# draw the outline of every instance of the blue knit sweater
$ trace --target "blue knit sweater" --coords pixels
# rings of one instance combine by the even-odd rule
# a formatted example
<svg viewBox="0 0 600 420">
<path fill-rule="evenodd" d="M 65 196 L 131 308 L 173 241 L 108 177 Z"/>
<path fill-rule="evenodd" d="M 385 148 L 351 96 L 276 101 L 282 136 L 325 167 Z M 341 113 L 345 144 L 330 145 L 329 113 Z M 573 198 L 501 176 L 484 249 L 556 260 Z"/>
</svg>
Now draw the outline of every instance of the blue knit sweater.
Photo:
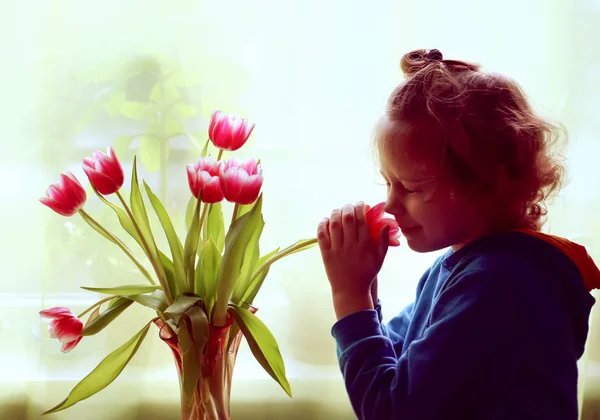
<svg viewBox="0 0 600 420">
<path fill-rule="evenodd" d="M 386 325 L 382 323 L 380 304 L 376 309 L 357 312 L 340 320 L 333 326 L 332 333 L 337 342 L 339 362 L 353 409 L 360 420 L 470 420 L 577 420 L 577 361 L 582 355 L 588 330 L 588 318 L 594 299 L 584 287 L 579 273 L 573 262 L 556 248 L 541 240 L 521 233 L 511 232 L 479 239 L 454 253 L 449 251 L 429 268 L 418 283 L 415 301 Z"/>
</svg>

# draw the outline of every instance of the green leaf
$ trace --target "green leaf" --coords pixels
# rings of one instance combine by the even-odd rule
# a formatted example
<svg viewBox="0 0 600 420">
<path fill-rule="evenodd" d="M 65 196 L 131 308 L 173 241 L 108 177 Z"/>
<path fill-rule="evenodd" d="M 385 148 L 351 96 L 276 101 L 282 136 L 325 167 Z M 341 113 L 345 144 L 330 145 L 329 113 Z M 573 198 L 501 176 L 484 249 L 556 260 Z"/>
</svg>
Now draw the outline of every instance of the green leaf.
<svg viewBox="0 0 600 420">
<path fill-rule="evenodd" d="M 225 240 L 225 231 L 224 220 L 221 203 L 215 203 L 209 205 L 208 215 L 203 228 L 203 242 L 206 242 L 210 238 L 212 238 L 218 248 L 219 252 L 223 251 Z"/>
<path fill-rule="evenodd" d="M 84 328 L 86 327 L 100 315 L 100 309 L 101 305 L 98 305 L 92 312 L 89 316 Z"/>
<path fill-rule="evenodd" d="M 218 274 L 222 259 L 220 251 L 214 242 L 211 237 L 203 246 L 201 250 L 196 269 L 195 278 L 195 292 L 203 299 L 207 314 L 211 315 L 216 298 Z"/>
<path fill-rule="evenodd" d="M 248 304 L 252 304 L 253 300 L 260 289 L 269 271 L 269 267 L 260 272 L 257 277 L 253 279 L 254 275 L 249 279 L 249 283 L 244 290 L 242 295 L 239 299 L 240 303 Z M 255 273 L 257 268 L 262 266 L 262 264 L 278 253 L 279 247 L 269 253 L 258 259 L 253 270 Z"/>
<path fill-rule="evenodd" d="M 240 305 L 250 305 L 253 303 L 256 296 L 260 290 L 269 272 L 270 268 L 267 268 L 259 273 L 254 279 L 248 287 L 240 300 Z"/>
<path fill-rule="evenodd" d="M 192 194 L 186 208 L 185 217 L 185 222 L 186 230 L 189 230 L 192 221 L 197 200 Z"/>
<path fill-rule="evenodd" d="M 256 268 L 256 265 L 259 258 L 259 240 L 263 230 L 264 224 L 261 217 L 246 248 L 244 250 L 243 261 L 240 269 L 240 273 L 233 291 L 231 299 L 235 302 L 240 300 L 246 291 L 251 282 L 251 276 Z"/>
<path fill-rule="evenodd" d="M 98 364 L 96 368 L 76 385 L 65 400 L 53 408 L 42 414 L 48 414 L 63 410 L 74 405 L 78 402 L 86 399 L 97 393 L 106 387 L 115 380 L 136 353 L 145 337 L 152 322 L 149 322 L 135 335 L 123 345 L 111 353 L 103 360 Z"/>
<path fill-rule="evenodd" d="M 169 291 L 169 295 L 174 298 L 181 293 L 175 278 L 175 271 L 173 262 L 160 250 L 158 250 L 160 262 L 165 273 L 166 279 L 166 284 Z"/>
<path fill-rule="evenodd" d="M 192 117 L 198 113 L 198 109 L 195 107 L 190 105 L 179 103 L 177 103 L 174 107 L 176 112 L 181 120 L 186 120 Z"/>
<path fill-rule="evenodd" d="M 282 250 L 276 254 L 268 258 L 260 264 L 257 264 L 257 267 L 252 277 L 258 276 L 262 271 L 267 269 L 275 262 L 287 256 L 310 249 L 316 245 L 316 240 L 313 238 L 298 241 Z"/>
<path fill-rule="evenodd" d="M 128 152 L 132 139 L 132 137 L 128 135 L 123 135 L 114 140 L 112 145 L 115 152 L 118 157 L 121 158 Z"/>
<path fill-rule="evenodd" d="M 158 290 L 151 294 L 144 294 L 128 296 L 125 296 L 126 298 L 134 301 L 142 305 L 150 308 L 155 310 L 159 312 L 163 312 L 167 309 L 168 305 L 165 294 L 162 290 Z"/>
<path fill-rule="evenodd" d="M 200 300 L 200 297 L 196 296 L 180 295 L 164 312 L 167 316 L 175 321 L 178 326 L 181 317 L 190 307 Z"/>
<path fill-rule="evenodd" d="M 110 309 L 122 303 L 124 298 L 116 296 L 116 297 L 113 298 L 108 302 L 107 309 Z"/>
<path fill-rule="evenodd" d="M 236 305 L 231 305 L 233 315 L 237 324 L 243 333 L 253 354 L 256 359 L 270 376 L 279 383 L 286 393 L 291 397 L 291 388 L 285 375 L 285 366 L 276 341 L 274 337 L 265 324 L 258 318 L 250 312 Z"/>
<path fill-rule="evenodd" d="M 155 285 L 150 286 L 144 285 L 127 285 L 123 286 L 120 286 L 109 288 L 83 287 L 80 288 L 90 291 L 99 293 L 115 295 L 120 296 L 133 295 L 146 293 L 150 293 L 161 288 L 161 286 Z"/>
<path fill-rule="evenodd" d="M 142 103 L 133 101 L 127 101 L 121 104 L 120 113 L 125 116 L 132 119 L 145 119 L 146 117 L 142 115 L 143 113 L 151 104 Z"/>
<path fill-rule="evenodd" d="M 235 219 L 239 218 L 245 214 L 247 214 L 254 207 L 254 203 L 250 204 L 246 204 L 246 205 L 241 204 L 237 204 L 236 207 L 236 214 Z"/>
<path fill-rule="evenodd" d="M 256 234 L 256 230 L 261 230 L 264 223 L 262 219 L 262 194 L 256 202 L 252 210 L 234 221 L 227 234 L 225 241 L 225 250 L 222 262 L 219 269 L 218 282 L 217 301 L 215 307 L 215 316 L 224 316 L 230 298 L 242 269 L 246 249 L 256 246 L 259 238 Z"/>
<path fill-rule="evenodd" d="M 201 200 L 197 200 L 191 224 L 187 234 L 184 249 L 183 260 L 184 258 L 184 269 L 186 273 L 187 285 L 189 287 L 189 291 L 192 291 L 194 286 L 194 279 L 195 261 L 200 235 L 200 224 L 199 217 L 201 204 Z"/>
<path fill-rule="evenodd" d="M 183 321 L 176 330 L 182 351 L 182 361 L 184 376 L 183 392 L 188 396 L 192 395 L 196 388 L 199 379 L 201 375 L 201 367 L 198 363 L 199 360 L 198 353 L 202 354 L 209 335 L 209 321 L 207 315 L 201 307 L 197 306 L 189 306 L 183 314 Z"/>
<path fill-rule="evenodd" d="M 208 148 L 210 143 L 210 139 L 207 139 L 207 140 L 203 148 L 201 153 L 201 157 L 206 157 L 208 153 Z"/>
<path fill-rule="evenodd" d="M 150 99 L 157 104 L 166 105 L 174 104 L 176 102 L 181 99 L 181 95 L 179 91 L 176 87 L 171 84 L 166 84 L 158 83 L 152 88 Z"/>
<path fill-rule="evenodd" d="M 195 344 L 195 348 L 202 352 L 209 337 L 209 320 L 207 314 L 200 306 L 195 305 L 190 307 L 185 313 L 186 316 L 191 324 L 191 331 L 193 340 Z"/>
<path fill-rule="evenodd" d="M 146 242 L 148 246 L 148 257 L 155 263 L 152 265 L 158 267 L 158 272 L 157 274 L 160 279 L 165 279 L 165 273 L 158 254 L 158 250 L 151 230 L 149 221 L 139 186 L 137 171 L 136 157 L 134 155 L 132 174 L 131 189 L 130 198 L 131 210 L 136 221 L 140 229 L 143 238 Z M 170 290 L 164 292 L 170 297 Z"/>
<path fill-rule="evenodd" d="M 134 302 L 125 298 L 120 298 L 113 304 L 109 305 L 109 308 L 103 312 L 94 320 L 87 325 L 82 332 L 82 336 L 87 336 L 94 335 L 101 331 L 115 319 L 126 309 Z"/>
<path fill-rule="evenodd" d="M 141 162 L 148 172 L 155 172 L 159 170 L 161 166 L 161 158 L 168 159 L 168 155 L 163 158 L 161 155 L 163 151 L 161 147 L 162 140 L 152 135 L 144 135 L 140 137 L 139 150 Z M 168 154 L 168 148 L 165 148 L 164 152 Z"/>
<path fill-rule="evenodd" d="M 172 222 L 164 206 L 160 200 L 152 191 L 148 185 L 144 180 L 144 185 L 147 194 L 161 224 L 167 238 L 173 260 L 175 280 L 175 284 L 178 290 L 185 290 L 185 271 L 183 267 L 183 247 L 179 238 L 176 233 Z M 175 297 L 177 295 L 176 291 L 173 291 Z"/>
<path fill-rule="evenodd" d="M 108 96 L 107 100 L 104 103 L 104 107 L 109 114 L 109 115 L 114 116 L 118 114 L 126 100 L 126 96 L 124 91 L 119 89 L 114 89 Z"/>
</svg>

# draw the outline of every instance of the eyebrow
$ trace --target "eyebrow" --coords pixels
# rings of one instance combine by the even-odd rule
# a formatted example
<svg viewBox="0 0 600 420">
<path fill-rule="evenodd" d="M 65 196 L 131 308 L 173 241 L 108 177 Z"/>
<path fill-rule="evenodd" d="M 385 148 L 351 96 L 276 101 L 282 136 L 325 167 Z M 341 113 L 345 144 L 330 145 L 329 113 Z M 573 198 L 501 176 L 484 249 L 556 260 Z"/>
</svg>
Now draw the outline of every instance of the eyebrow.
<svg viewBox="0 0 600 420">
<path fill-rule="evenodd" d="M 418 185 L 425 184 L 434 181 L 436 178 L 432 176 L 426 179 L 417 179 L 399 178 L 395 178 L 402 183 L 406 182 L 407 183 Z M 379 173 L 384 177 L 388 177 L 380 170 Z"/>
</svg>

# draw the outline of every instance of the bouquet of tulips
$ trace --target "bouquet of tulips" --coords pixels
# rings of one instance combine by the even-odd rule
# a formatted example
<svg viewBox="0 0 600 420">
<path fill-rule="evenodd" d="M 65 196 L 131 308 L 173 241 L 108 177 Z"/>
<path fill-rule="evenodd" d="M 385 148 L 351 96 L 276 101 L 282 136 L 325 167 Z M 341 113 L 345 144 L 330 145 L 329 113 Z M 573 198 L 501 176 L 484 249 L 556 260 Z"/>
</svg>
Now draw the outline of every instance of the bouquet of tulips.
<svg viewBox="0 0 600 420">
<path fill-rule="evenodd" d="M 41 202 L 59 214 L 67 217 L 79 214 L 89 226 L 122 250 L 140 272 L 140 279 L 147 282 L 101 288 L 87 286 L 82 289 L 107 295 L 78 315 L 63 307 L 41 310 L 41 316 L 49 320 L 50 335 L 62 342 L 62 352 L 71 351 L 85 337 L 99 333 L 134 303 L 152 308 L 157 314 L 137 334 L 102 360 L 94 370 L 76 385 L 66 399 L 44 414 L 65 409 L 102 390 L 116 378 L 136 353 L 152 324 L 159 326 L 159 335 L 173 351 L 180 379 L 183 418 L 228 418 L 231 377 L 237 349 L 243 333 L 254 356 L 266 371 L 291 396 L 291 390 L 285 375 L 285 368 L 276 341 L 265 325 L 256 315 L 252 304 L 273 263 L 293 253 L 308 249 L 316 243 L 316 239 L 302 240 L 286 248 L 260 255 L 259 242 L 264 226 L 262 214 L 262 167 L 256 159 L 222 161 L 223 151 L 235 151 L 244 145 L 255 127 L 244 118 L 215 111 L 210 121 L 209 136 L 201 156 L 194 164 L 187 166 L 187 177 L 192 196 L 186 212 L 186 236 L 180 239 L 164 206 L 146 182 L 140 188 L 134 156 L 129 197 L 123 191 L 124 171 L 111 146 L 105 154 L 99 151 L 83 161 L 83 169 L 96 195 L 113 210 L 126 234 L 130 235 L 143 252 L 151 269 L 141 262 L 119 237 L 107 229 L 83 209 L 87 198 L 84 188 L 71 172 L 62 174 L 58 183 L 51 185 Z M 148 203 L 153 209 L 168 243 L 168 251 L 159 250 L 150 222 Z M 235 204 L 231 222 L 226 231 L 222 209 L 222 200 Z M 208 152 L 210 141 L 218 150 L 217 159 L 212 158 Z"/>
</svg>

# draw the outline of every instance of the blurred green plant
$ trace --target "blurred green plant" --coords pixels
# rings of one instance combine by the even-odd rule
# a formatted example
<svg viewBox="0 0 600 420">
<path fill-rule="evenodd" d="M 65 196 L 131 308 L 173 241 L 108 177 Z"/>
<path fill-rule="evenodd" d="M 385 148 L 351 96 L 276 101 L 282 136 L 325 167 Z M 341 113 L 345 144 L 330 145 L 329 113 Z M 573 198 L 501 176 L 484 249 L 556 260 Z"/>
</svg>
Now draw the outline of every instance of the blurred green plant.
<svg viewBox="0 0 600 420">
<path fill-rule="evenodd" d="M 147 172 L 159 174 L 156 191 L 162 202 L 170 208 L 179 198 L 188 196 L 184 170 L 181 174 L 181 181 L 185 188 L 184 194 L 174 190 L 167 199 L 169 189 L 167 180 L 169 160 L 174 153 L 172 146 L 174 139 L 183 139 L 193 146 L 187 150 L 178 150 L 177 161 L 187 157 L 193 160 L 199 155 L 206 140 L 208 123 L 214 108 L 226 109 L 239 114 L 245 113 L 238 98 L 247 90 L 249 82 L 247 71 L 234 61 L 204 54 L 196 63 L 182 63 L 177 60 L 155 55 L 141 56 L 126 60 L 118 59 L 93 63 L 84 68 L 68 69 L 60 59 L 47 58 L 43 64 L 46 73 L 43 82 L 45 99 L 41 101 L 41 128 L 45 140 L 43 154 L 48 165 L 60 167 L 79 157 L 82 151 L 86 154 L 96 149 L 98 145 L 79 142 L 78 147 L 73 147 L 79 137 L 103 137 L 102 144 L 112 144 L 119 158 L 130 160 L 135 153 Z M 52 247 L 53 253 L 57 251 L 60 261 L 82 252 L 86 253 L 86 265 L 92 265 L 93 278 L 105 275 L 108 266 L 117 271 L 127 262 L 125 256 L 115 250 L 108 251 L 98 244 L 88 247 L 93 233 L 81 232 L 79 222 L 69 226 L 60 226 L 63 234 L 72 236 L 59 247 Z M 99 216 L 104 219 L 104 208 Z M 96 273 L 96 264 L 102 272 Z M 57 232 L 52 232 L 51 237 L 56 237 Z"/>
</svg>

